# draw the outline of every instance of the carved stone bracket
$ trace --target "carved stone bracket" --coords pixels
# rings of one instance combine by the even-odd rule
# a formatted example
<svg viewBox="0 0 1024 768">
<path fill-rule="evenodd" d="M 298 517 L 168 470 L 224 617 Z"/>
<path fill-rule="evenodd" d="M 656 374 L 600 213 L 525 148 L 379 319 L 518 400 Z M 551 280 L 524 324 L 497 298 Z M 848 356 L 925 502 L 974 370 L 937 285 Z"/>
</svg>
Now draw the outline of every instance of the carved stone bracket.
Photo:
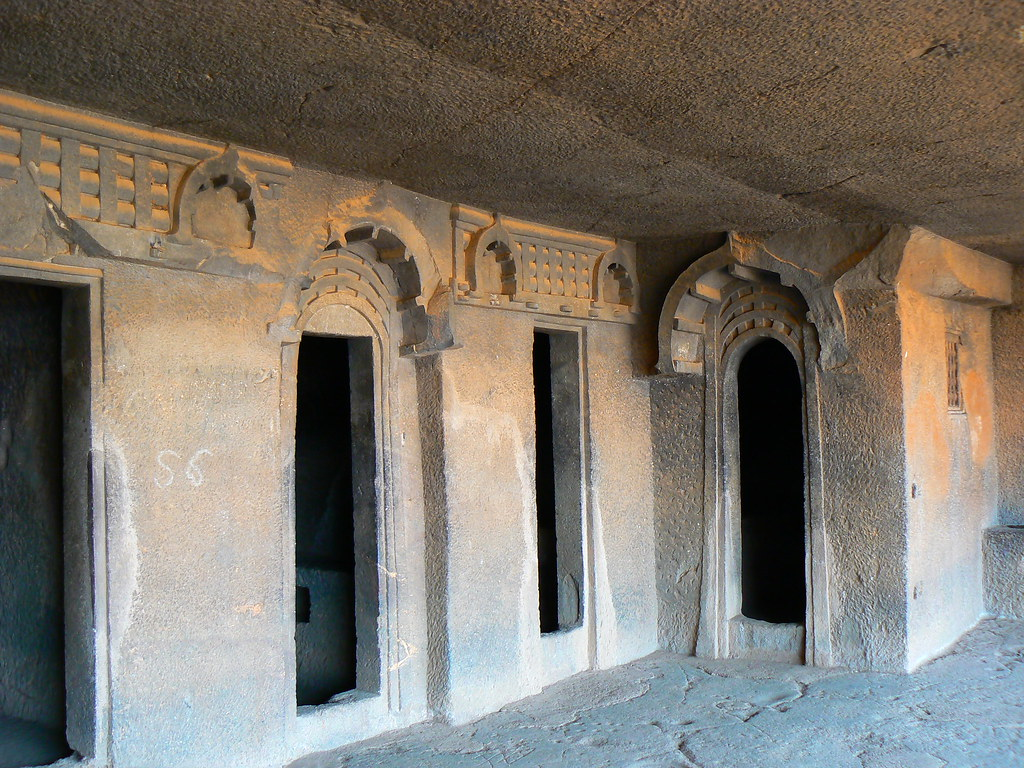
<svg viewBox="0 0 1024 768">
<path fill-rule="evenodd" d="M 452 207 L 454 268 L 452 287 L 457 302 L 544 314 L 631 323 L 636 322 L 639 305 L 635 277 L 635 254 L 632 244 L 535 224 L 457 205 Z"/>
</svg>

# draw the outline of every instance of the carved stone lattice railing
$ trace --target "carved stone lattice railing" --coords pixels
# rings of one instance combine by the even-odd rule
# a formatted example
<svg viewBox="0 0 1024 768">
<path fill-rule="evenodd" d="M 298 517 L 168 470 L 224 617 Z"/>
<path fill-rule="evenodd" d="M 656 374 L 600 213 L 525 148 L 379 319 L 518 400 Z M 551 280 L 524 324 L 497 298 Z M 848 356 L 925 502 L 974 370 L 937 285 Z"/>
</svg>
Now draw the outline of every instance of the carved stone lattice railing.
<svg viewBox="0 0 1024 768">
<path fill-rule="evenodd" d="M 19 167 L 34 167 L 36 179 L 43 192 L 71 218 L 168 234 L 176 228 L 176 212 L 183 184 L 195 166 L 224 154 L 225 145 L 57 106 L 13 93 L 0 91 L 0 184 L 15 179 Z M 278 197 L 292 172 L 291 163 L 283 158 L 247 150 L 238 150 L 238 162 L 250 173 L 261 196 L 272 199 Z"/>
<path fill-rule="evenodd" d="M 549 227 L 502 216 L 496 216 L 465 206 L 454 206 L 452 210 L 454 266 L 453 291 L 456 302 L 545 314 L 631 323 L 637 320 L 638 300 L 635 276 L 635 253 L 632 243 Z"/>
</svg>

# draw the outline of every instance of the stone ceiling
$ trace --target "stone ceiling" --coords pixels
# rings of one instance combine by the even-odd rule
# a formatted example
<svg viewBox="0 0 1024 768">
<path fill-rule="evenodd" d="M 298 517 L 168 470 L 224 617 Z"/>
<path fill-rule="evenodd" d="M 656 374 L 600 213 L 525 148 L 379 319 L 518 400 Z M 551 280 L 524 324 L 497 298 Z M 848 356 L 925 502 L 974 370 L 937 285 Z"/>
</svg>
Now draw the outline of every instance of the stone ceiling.
<svg viewBox="0 0 1024 768">
<path fill-rule="evenodd" d="M 684 236 L 732 229 L 777 230 L 844 220 L 918 224 L 971 246 L 1024 264 L 1024 4 L 1018 0 L 705 0 L 262 0 L 105 0 L 6 0 L 0 24 L 0 84 L 25 93 L 286 155 L 300 164 L 390 181 L 429 194 L 558 225 L 637 239 Z"/>
</svg>

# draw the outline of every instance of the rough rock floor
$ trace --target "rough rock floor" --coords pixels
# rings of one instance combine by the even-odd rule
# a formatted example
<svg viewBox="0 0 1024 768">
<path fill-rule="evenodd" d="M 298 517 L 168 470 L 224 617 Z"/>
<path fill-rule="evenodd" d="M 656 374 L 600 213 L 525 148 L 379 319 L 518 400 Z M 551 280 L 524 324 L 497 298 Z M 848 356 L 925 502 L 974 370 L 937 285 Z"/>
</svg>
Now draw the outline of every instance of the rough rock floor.
<svg viewBox="0 0 1024 768">
<path fill-rule="evenodd" d="M 1024 768 L 1024 623 L 989 619 L 967 635 L 950 653 L 909 676 L 817 669 L 779 664 L 700 660 L 662 652 L 609 671 L 583 673 L 471 724 L 456 728 L 440 724 L 423 724 L 336 751 L 303 758 L 290 768 L 526 768 L 544 766 L 679 768 L 793 768 L 800 766 L 819 768 Z"/>
</svg>

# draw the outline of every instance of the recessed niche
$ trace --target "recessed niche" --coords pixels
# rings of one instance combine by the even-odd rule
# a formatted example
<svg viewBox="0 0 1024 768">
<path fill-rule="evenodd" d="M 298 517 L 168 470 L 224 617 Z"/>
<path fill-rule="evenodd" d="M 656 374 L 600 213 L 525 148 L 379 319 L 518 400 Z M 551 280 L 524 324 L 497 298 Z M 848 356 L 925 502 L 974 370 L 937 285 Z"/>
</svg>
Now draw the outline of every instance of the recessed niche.
<svg viewBox="0 0 1024 768">
<path fill-rule="evenodd" d="M 539 609 L 541 633 L 548 633 L 577 626 L 582 622 L 583 568 L 582 526 L 581 431 L 578 337 L 574 332 L 537 331 L 534 336 L 533 361 L 536 437 L 536 491 Z"/>
</svg>

